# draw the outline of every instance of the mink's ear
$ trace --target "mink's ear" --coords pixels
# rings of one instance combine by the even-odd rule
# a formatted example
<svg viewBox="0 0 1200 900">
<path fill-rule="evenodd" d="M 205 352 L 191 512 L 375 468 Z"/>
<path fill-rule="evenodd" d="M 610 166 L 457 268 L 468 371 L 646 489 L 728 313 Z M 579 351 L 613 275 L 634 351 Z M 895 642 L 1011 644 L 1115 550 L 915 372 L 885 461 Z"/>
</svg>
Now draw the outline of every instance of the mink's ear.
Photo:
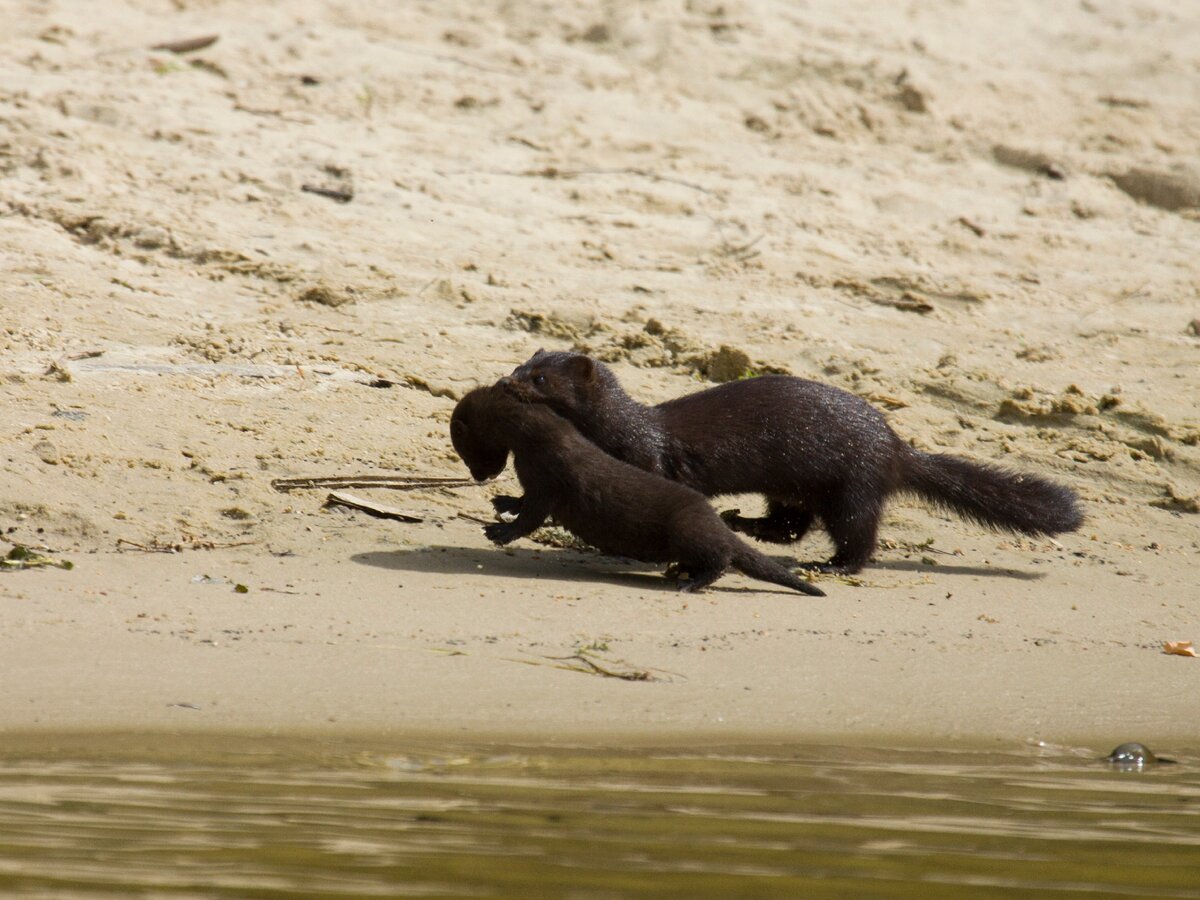
<svg viewBox="0 0 1200 900">
<path fill-rule="evenodd" d="M 467 436 L 469 429 L 465 422 L 459 419 L 453 419 L 450 424 L 450 427 L 452 439 L 461 440 Z"/>
<path fill-rule="evenodd" d="M 572 358 L 571 363 L 571 373 L 574 378 L 582 382 L 590 382 L 595 378 L 596 372 L 596 366 L 594 361 L 589 357 L 580 355 Z"/>
<path fill-rule="evenodd" d="M 539 348 L 532 356 L 528 362 L 532 362 L 541 358 L 547 355 L 547 351 L 543 348 Z"/>
</svg>

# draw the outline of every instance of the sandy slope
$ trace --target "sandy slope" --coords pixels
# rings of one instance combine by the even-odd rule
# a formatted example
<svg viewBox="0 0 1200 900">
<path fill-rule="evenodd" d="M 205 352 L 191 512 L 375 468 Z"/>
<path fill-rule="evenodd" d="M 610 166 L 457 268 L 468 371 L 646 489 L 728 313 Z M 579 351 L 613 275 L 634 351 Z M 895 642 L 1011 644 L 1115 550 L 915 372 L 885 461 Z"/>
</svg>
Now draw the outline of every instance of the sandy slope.
<svg viewBox="0 0 1200 900">
<path fill-rule="evenodd" d="M 1160 654 L 1163 639 L 1199 642 L 1200 340 L 1187 326 L 1200 314 L 1200 182 L 1189 168 L 1200 146 L 1200 14 L 1165 0 L 1107 4 L 762 2 L 548 3 L 257 3 L 211 0 L 104 4 L 14 0 L 0 43 L 0 518 L 7 540 L 52 549 L 75 569 L 0 572 L 0 726 L 340 729 L 564 735 L 1040 738 L 1196 740 L 1198 661 Z M 612 360 L 632 391 L 657 400 L 700 387 L 710 353 L 726 344 L 764 365 L 846 386 L 888 409 L 896 428 L 922 446 L 1028 467 L 1073 485 L 1087 501 L 1086 529 L 1057 543 L 990 534 L 906 503 L 891 507 L 878 560 L 858 586 L 827 579 L 826 602 L 761 591 L 734 575 L 700 598 L 681 598 L 646 567 L 528 543 L 495 551 L 460 513 L 485 516 L 490 487 L 375 496 L 426 516 L 416 525 L 321 509 L 322 492 L 275 493 L 271 478 L 380 471 L 459 476 L 445 428 L 454 397 L 509 370 L 536 348 L 576 345 Z M 639 683 L 562 670 L 586 646 L 602 669 L 651 675 Z M 148 46 L 211 32 L 217 43 L 181 57 Z M 120 540 L 201 546 L 172 555 L 117 550 Z M 346 204 L 302 188 L 352 191 Z M 819 535 L 797 553 L 824 553 Z"/>
</svg>

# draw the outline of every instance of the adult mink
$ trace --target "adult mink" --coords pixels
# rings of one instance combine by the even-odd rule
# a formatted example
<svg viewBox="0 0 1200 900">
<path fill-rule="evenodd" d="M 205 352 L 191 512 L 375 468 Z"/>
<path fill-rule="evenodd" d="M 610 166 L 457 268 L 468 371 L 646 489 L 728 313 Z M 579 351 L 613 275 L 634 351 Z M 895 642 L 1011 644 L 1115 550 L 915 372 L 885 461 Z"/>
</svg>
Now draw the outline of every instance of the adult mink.
<svg viewBox="0 0 1200 900">
<path fill-rule="evenodd" d="M 707 496 L 758 492 L 767 498 L 767 516 L 758 519 L 739 516 L 737 509 L 721 514 L 731 529 L 771 543 L 797 542 L 819 518 L 836 546 L 829 562 L 805 564 L 822 571 L 855 573 L 871 558 L 885 501 L 894 493 L 907 492 L 982 525 L 1032 535 L 1051 535 L 1078 529 L 1084 518 L 1074 491 L 1046 479 L 950 455 L 924 453 L 901 441 L 878 410 L 855 395 L 834 386 L 790 376 L 765 376 L 727 383 L 649 407 L 629 397 L 607 365 L 579 353 L 539 351 L 498 384 L 520 401 L 545 403 L 575 424 L 586 437 L 614 456 L 694 488 Z"/>
<path fill-rule="evenodd" d="M 486 480 L 502 472 L 511 451 L 524 498 L 498 497 L 492 501 L 498 512 L 518 511 L 514 521 L 490 523 L 484 530 L 490 540 L 504 545 L 537 529 L 552 515 L 557 523 L 604 552 L 649 562 L 674 562 L 689 575 L 679 588 L 697 592 L 715 581 L 730 566 L 751 577 L 820 597 L 825 592 L 768 558 L 733 534 L 698 491 L 634 467 L 608 454 L 583 437 L 574 425 L 545 406 L 520 403 L 496 386 L 471 390 L 457 405 L 451 417 L 451 441 L 476 480 Z"/>
</svg>

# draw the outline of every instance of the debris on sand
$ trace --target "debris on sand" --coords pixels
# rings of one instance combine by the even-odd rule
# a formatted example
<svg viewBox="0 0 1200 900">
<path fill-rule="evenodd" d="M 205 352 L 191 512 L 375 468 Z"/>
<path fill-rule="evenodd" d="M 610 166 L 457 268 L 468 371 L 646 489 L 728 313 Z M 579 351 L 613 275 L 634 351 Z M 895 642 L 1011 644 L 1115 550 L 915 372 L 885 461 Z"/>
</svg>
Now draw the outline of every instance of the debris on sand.
<svg viewBox="0 0 1200 900">
<path fill-rule="evenodd" d="M 709 381 L 721 383 L 743 379 L 756 374 L 752 368 L 750 357 L 743 351 L 735 347 L 723 344 L 717 350 L 694 357 L 692 362 L 697 372 Z"/>
<path fill-rule="evenodd" d="M 215 34 L 210 34 L 184 39 L 164 42 L 153 45 L 151 49 L 170 52 L 176 54 L 184 54 L 207 48 L 217 42 L 219 35 Z"/>
<path fill-rule="evenodd" d="M 334 476 L 328 477 L 318 476 L 274 479 L 270 484 L 275 490 L 284 493 L 299 489 L 337 488 L 387 488 L 397 490 L 415 490 L 436 488 L 468 486 L 475 483 L 469 478 L 394 475 L 356 475 L 352 476 Z"/>
<path fill-rule="evenodd" d="M 1166 496 L 1151 501 L 1149 505 L 1170 511 L 1194 514 L 1200 514 L 1200 493 L 1188 495 L 1180 491 L 1174 484 L 1168 483 L 1164 488 Z"/>
<path fill-rule="evenodd" d="M 1116 186 L 1133 198 L 1155 207 L 1170 211 L 1192 208 L 1200 208 L 1200 176 L 1193 172 L 1178 171 L 1174 172 L 1134 167 L 1123 173 L 1110 175 Z"/>
<path fill-rule="evenodd" d="M 1163 654 L 1176 655 L 1188 657 L 1198 657 L 1197 651 L 1194 649 L 1192 641 L 1166 641 L 1163 645 Z"/>
<path fill-rule="evenodd" d="M 340 203 L 348 203 L 353 200 L 355 195 L 353 191 L 344 189 L 325 187 L 306 183 L 301 186 L 301 191 L 322 196 Z"/>
<path fill-rule="evenodd" d="M 1051 157 L 1043 152 L 1019 148 L 1004 144 L 997 144 L 992 148 L 993 158 L 1000 164 L 1039 174 L 1054 180 L 1061 180 L 1066 177 L 1064 168 Z"/>
<path fill-rule="evenodd" d="M 326 499 L 325 506 L 340 506 L 362 511 L 378 518 L 383 518 L 412 523 L 419 523 L 424 521 L 424 517 L 401 510 L 395 507 L 369 500 L 344 492 L 330 492 Z"/>
<path fill-rule="evenodd" d="M 354 291 L 348 288 L 336 288 L 323 282 L 305 287 L 297 296 L 298 301 L 318 304 L 334 308 L 353 303 L 356 299 Z"/>
<path fill-rule="evenodd" d="M 60 559 L 38 553 L 34 550 L 24 545 L 15 545 L 0 561 L 0 570 L 7 570 L 52 567 L 68 570 L 74 569 L 74 564 L 70 560 Z"/>
</svg>

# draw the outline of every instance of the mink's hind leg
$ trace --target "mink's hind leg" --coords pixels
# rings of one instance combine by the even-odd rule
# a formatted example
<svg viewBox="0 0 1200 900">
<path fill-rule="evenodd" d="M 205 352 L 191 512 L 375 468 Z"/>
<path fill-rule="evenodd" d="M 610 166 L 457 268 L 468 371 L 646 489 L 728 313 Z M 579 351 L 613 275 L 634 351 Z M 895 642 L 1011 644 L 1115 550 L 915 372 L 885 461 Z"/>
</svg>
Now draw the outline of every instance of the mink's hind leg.
<svg viewBox="0 0 1200 900">
<path fill-rule="evenodd" d="M 744 534 L 756 540 L 780 544 L 792 543 L 801 540 L 813 522 L 813 514 L 801 508 L 770 500 L 766 516 L 761 518 L 752 518 L 740 516 L 740 510 L 728 510 L 721 513 L 721 518 L 731 530 Z"/>
<path fill-rule="evenodd" d="M 844 491 L 827 503 L 821 513 L 821 517 L 836 548 L 835 554 L 825 563 L 800 563 L 801 567 L 832 574 L 854 574 L 861 570 L 871 558 L 876 544 L 876 535 L 882 509 L 882 492 L 874 493 L 865 485 L 859 485 L 854 489 Z"/>
<path fill-rule="evenodd" d="M 692 593 L 699 592 L 713 583 L 724 573 L 724 568 L 713 568 L 698 570 L 693 567 L 688 578 L 679 580 L 677 590 Z"/>
<path fill-rule="evenodd" d="M 670 556 L 678 572 L 685 573 L 687 577 L 678 577 L 677 590 L 689 592 L 699 592 L 722 576 L 731 563 L 730 554 L 722 544 L 723 540 L 736 541 L 713 517 L 706 504 L 701 504 L 699 508 L 675 517 L 669 524 L 671 536 Z"/>
</svg>

